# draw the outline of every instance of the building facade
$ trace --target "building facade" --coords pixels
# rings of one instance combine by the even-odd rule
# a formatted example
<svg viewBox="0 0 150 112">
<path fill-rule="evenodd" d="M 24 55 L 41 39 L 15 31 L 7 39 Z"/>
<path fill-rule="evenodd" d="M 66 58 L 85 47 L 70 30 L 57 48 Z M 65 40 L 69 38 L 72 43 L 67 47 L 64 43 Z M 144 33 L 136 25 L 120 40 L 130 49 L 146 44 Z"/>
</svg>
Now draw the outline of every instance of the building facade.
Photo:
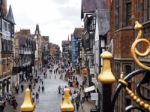
<svg viewBox="0 0 150 112">
<path fill-rule="evenodd" d="M 74 69 L 76 69 L 76 70 L 79 74 L 80 70 L 80 51 L 81 37 L 83 32 L 83 28 L 75 28 L 73 34 L 71 36 L 71 62 Z"/>
<path fill-rule="evenodd" d="M 11 6 L 10 6 L 8 11 L 7 9 L 7 0 L 1 0 L 0 5 L 0 11 L 1 9 L 0 14 L 0 95 L 2 95 L 6 93 L 10 93 L 11 91 L 11 80 L 13 64 L 13 43 L 14 31 L 14 27 L 15 23 L 12 10 Z"/>
<path fill-rule="evenodd" d="M 149 22 L 150 18 L 149 14 L 150 8 L 149 6 L 150 2 L 149 0 L 128 0 L 124 1 L 116 0 L 112 0 L 110 17 L 110 31 L 108 37 L 107 37 L 110 50 L 112 53 L 114 58 L 113 59 L 112 63 L 113 73 L 117 79 L 120 77 L 120 73 L 124 71 L 124 75 L 126 75 L 132 71 L 138 68 L 136 64 L 135 64 L 131 55 L 130 50 L 131 46 L 137 35 L 134 29 L 135 21 L 139 21 L 140 22 L 144 25 L 144 29 L 143 33 L 149 41 L 150 34 L 149 36 L 149 28 L 150 24 Z M 123 90 L 119 96 L 116 106 L 116 112 L 119 112 L 124 111 L 125 106 L 132 104 L 132 102 L 128 96 Z M 136 92 L 136 85 L 141 77 L 136 77 L 130 82 L 129 83 L 130 89 L 131 87 L 133 91 Z M 148 87 L 142 86 L 142 88 L 141 88 L 143 92 L 142 94 L 146 96 L 149 94 L 150 90 L 150 88 Z M 141 62 L 149 65 L 149 59 L 148 57 L 143 60 Z M 140 46 L 137 47 L 141 49 L 137 49 L 143 51 L 145 47 L 143 46 L 145 45 L 139 45 Z"/>
<path fill-rule="evenodd" d="M 43 46 L 42 41 L 43 43 L 42 38 L 40 31 L 39 26 L 37 23 L 34 35 L 34 39 L 36 40 L 36 45 L 35 58 L 35 69 L 38 70 L 42 70 L 42 65 L 43 67 L 42 60 L 42 44 Z"/>
<path fill-rule="evenodd" d="M 49 43 L 49 47 L 50 61 L 52 63 L 58 63 L 60 59 L 60 55 L 61 53 L 60 48 L 57 44 Z"/>
<path fill-rule="evenodd" d="M 42 53 L 42 59 L 43 67 L 47 67 L 47 66 L 49 62 L 49 36 L 42 36 L 43 40 Z"/>
<path fill-rule="evenodd" d="M 71 41 L 69 40 L 65 40 L 63 41 L 62 42 L 62 59 L 65 64 L 69 64 L 70 66 L 71 62 L 70 64 L 71 60 Z"/>
<path fill-rule="evenodd" d="M 33 75 L 35 72 L 35 66 L 34 68 L 35 62 L 35 55 L 36 45 L 35 40 L 33 35 L 31 34 L 29 29 L 21 29 L 20 31 L 15 33 L 15 38 L 14 59 L 15 60 L 14 67 L 14 76 L 15 76 L 13 81 L 15 86 L 16 86 L 16 83 L 19 84 L 19 82 L 26 80 L 27 80 L 33 77 Z M 17 69 L 19 66 L 19 72 Z"/>
</svg>

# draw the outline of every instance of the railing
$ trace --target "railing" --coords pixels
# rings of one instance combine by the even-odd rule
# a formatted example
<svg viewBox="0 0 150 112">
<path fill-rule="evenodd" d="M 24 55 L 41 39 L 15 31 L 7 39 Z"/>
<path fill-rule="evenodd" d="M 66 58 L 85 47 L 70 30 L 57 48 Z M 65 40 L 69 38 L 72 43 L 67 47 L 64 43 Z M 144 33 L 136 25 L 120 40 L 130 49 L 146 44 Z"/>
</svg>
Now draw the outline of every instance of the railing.
<svg viewBox="0 0 150 112">
<path fill-rule="evenodd" d="M 111 53 L 107 52 L 108 51 L 103 52 L 101 56 L 103 59 L 103 66 L 102 71 L 99 76 L 98 79 L 98 81 L 102 83 L 102 90 L 103 88 L 102 97 L 103 97 L 102 102 L 102 112 L 118 112 L 120 111 L 116 111 L 115 108 L 116 102 L 119 96 L 119 92 L 120 94 L 121 90 L 125 90 L 126 93 L 129 97 L 132 103 L 129 105 L 125 106 L 125 107 L 122 112 L 129 112 L 134 110 L 134 112 L 135 112 L 135 110 L 139 112 L 150 112 L 150 104 L 148 103 L 150 100 L 150 98 L 149 98 L 143 94 L 143 91 L 141 91 L 141 87 L 146 85 L 145 84 L 150 84 L 150 67 L 146 65 L 145 65 L 140 61 L 141 57 L 144 57 L 149 55 L 150 51 L 150 42 L 147 40 L 142 38 L 142 30 L 143 26 L 136 21 L 135 28 L 135 29 L 137 32 L 137 37 L 135 41 L 133 43 L 131 47 L 131 53 L 136 64 L 140 66 L 142 69 L 136 70 L 130 73 L 125 77 L 124 78 L 123 73 L 121 73 L 118 86 L 117 87 L 114 93 L 115 94 L 112 94 L 112 90 L 111 88 L 113 83 L 116 82 L 115 79 L 114 75 L 112 74 L 110 64 L 110 60 L 112 57 Z M 131 80 L 136 77 L 139 77 L 140 74 L 140 81 L 134 86 L 136 86 L 136 90 L 131 90 L 129 86 L 129 83 L 133 81 Z M 138 44 L 140 44 L 143 43 L 148 46 L 144 53 L 143 51 L 142 53 L 138 51 L 137 46 L 138 48 Z M 120 102 L 120 104 L 123 103 L 125 102 Z M 150 97 L 150 92 L 149 95 Z M 147 94 L 148 96 L 148 93 Z"/>
<path fill-rule="evenodd" d="M 150 67 L 140 62 L 139 56 L 143 57 L 148 55 L 150 52 L 150 42 L 147 40 L 142 38 L 142 30 L 143 26 L 137 22 L 136 21 L 135 29 L 137 32 L 137 38 L 133 44 L 132 43 L 131 51 L 133 58 L 137 64 L 138 65 L 144 69 L 142 69 L 136 70 L 130 73 L 124 77 L 122 72 L 118 81 L 119 81 L 119 84 L 118 84 L 116 89 L 112 95 L 112 84 L 117 81 L 111 71 L 110 63 L 111 57 L 112 59 L 112 54 L 107 51 L 103 52 L 101 55 L 101 56 L 103 59 L 103 64 L 102 71 L 98 77 L 98 80 L 101 84 L 102 82 L 102 97 L 101 101 L 102 105 L 102 112 L 115 112 L 115 107 L 117 99 L 121 90 L 123 90 L 127 93 L 130 98 L 132 102 L 131 104 L 125 107 L 123 111 L 119 111 L 122 112 L 129 112 L 133 110 L 136 110 L 142 112 L 150 112 L 150 104 L 148 103 L 150 100 L 150 98 L 147 97 L 142 93 L 141 88 L 143 85 L 148 84 L 150 83 Z M 61 112 L 73 112 L 74 110 L 73 104 L 71 103 L 70 99 L 69 88 L 67 88 L 64 90 L 64 94 L 62 103 L 60 107 Z M 20 112 L 33 112 L 35 107 L 36 106 L 32 103 L 30 91 L 31 90 L 27 89 L 25 94 L 25 98 L 20 110 L 22 111 Z M 141 75 L 140 80 L 137 84 L 136 86 L 136 90 L 131 90 L 129 86 L 129 81 L 132 81 L 132 79 L 139 76 L 140 75 Z M 145 52 L 141 53 L 136 48 L 138 43 L 146 43 L 147 47 L 148 46 Z M 119 102 L 122 103 L 124 102 Z"/>
</svg>

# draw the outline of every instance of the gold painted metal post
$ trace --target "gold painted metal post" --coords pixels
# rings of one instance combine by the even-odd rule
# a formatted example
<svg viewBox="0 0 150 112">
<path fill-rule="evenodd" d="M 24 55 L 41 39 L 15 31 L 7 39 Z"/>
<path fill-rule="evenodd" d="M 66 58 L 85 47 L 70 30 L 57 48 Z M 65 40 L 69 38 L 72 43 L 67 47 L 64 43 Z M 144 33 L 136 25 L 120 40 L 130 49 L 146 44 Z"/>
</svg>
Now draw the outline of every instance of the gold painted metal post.
<svg viewBox="0 0 150 112">
<path fill-rule="evenodd" d="M 20 108 L 21 112 L 33 112 L 35 108 L 35 104 L 32 102 L 31 93 L 29 88 L 27 88 L 25 92 L 24 101 Z"/>
<path fill-rule="evenodd" d="M 112 57 L 112 54 L 110 52 L 106 51 L 102 53 L 101 56 L 103 60 L 103 63 L 102 70 L 98 77 L 98 81 L 102 83 L 102 100 L 101 98 L 102 107 L 101 107 L 103 111 L 104 112 L 113 112 L 111 100 L 112 94 L 112 85 L 115 81 L 115 78 L 113 74 L 112 73 L 111 68 L 110 61 Z"/>
<path fill-rule="evenodd" d="M 102 71 L 99 75 L 98 77 L 98 81 L 102 83 L 103 84 L 111 84 L 115 82 L 115 78 L 113 74 L 112 73 L 110 63 L 111 57 L 112 59 L 112 54 L 110 52 L 106 51 L 102 53 L 101 56 L 103 59 L 103 64 Z"/>
<path fill-rule="evenodd" d="M 74 112 L 74 107 L 71 101 L 70 100 L 70 89 L 69 88 L 65 88 L 64 90 L 64 94 L 63 99 L 61 106 L 61 112 Z"/>
</svg>

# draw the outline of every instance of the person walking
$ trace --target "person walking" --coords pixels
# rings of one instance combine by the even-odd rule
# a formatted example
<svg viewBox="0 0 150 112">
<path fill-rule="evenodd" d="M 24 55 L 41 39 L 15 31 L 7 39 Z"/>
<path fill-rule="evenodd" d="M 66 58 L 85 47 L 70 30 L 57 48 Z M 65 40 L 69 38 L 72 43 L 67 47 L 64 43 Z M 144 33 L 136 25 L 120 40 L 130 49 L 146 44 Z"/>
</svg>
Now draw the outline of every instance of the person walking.
<svg viewBox="0 0 150 112">
<path fill-rule="evenodd" d="M 42 93 L 43 93 L 45 89 L 43 85 L 42 86 Z"/>
<path fill-rule="evenodd" d="M 77 112 L 79 111 L 80 101 L 80 93 L 78 92 L 77 96 L 75 101 L 76 105 Z"/>
<path fill-rule="evenodd" d="M 21 92 L 25 91 L 24 90 L 24 86 L 25 85 L 21 84 Z"/>
<path fill-rule="evenodd" d="M 78 99 L 75 101 L 76 107 L 77 112 L 79 112 L 80 101 Z"/>
<path fill-rule="evenodd" d="M 15 110 L 17 109 L 18 104 L 15 97 L 13 95 L 12 100 L 12 105 Z"/>
<path fill-rule="evenodd" d="M 32 96 L 32 102 L 35 103 L 35 93 L 33 91 Z"/>
<path fill-rule="evenodd" d="M 59 85 L 58 89 L 58 93 L 61 94 L 61 86 Z"/>
<path fill-rule="evenodd" d="M 38 92 L 40 92 L 40 85 L 38 88 Z"/>
<path fill-rule="evenodd" d="M 42 81 L 42 86 L 44 83 L 42 79 Z"/>
<path fill-rule="evenodd" d="M 38 104 L 39 100 L 39 94 L 40 93 L 36 92 L 36 101 Z"/>
<path fill-rule="evenodd" d="M 0 96 L 0 112 L 4 112 L 5 104 L 5 103 L 4 99 Z"/>
</svg>

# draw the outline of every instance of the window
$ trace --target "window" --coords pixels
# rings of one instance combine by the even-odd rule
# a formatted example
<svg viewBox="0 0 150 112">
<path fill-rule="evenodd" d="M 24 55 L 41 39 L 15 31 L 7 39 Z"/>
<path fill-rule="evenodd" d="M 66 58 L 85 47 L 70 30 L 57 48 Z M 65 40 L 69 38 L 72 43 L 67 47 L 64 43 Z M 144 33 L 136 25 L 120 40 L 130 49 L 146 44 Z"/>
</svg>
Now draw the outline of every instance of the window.
<svg viewBox="0 0 150 112">
<path fill-rule="evenodd" d="M 96 18 L 93 16 L 92 16 L 90 21 L 89 28 L 90 31 L 94 31 L 96 26 Z"/>
<path fill-rule="evenodd" d="M 4 30 L 7 31 L 7 22 L 4 21 Z"/>
<path fill-rule="evenodd" d="M 125 75 L 128 75 L 131 71 L 131 66 L 130 65 L 126 65 L 125 68 Z"/>
<path fill-rule="evenodd" d="M 115 0 L 115 26 L 117 30 L 119 27 L 119 0 Z"/>
<path fill-rule="evenodd" d="M 11 32 L 11 24 L 8 24 L 8 31 Z"/>
<path fill-rule="evenodd" d="M 127 27 L 129 25 L 131 25 L 131 1 L 129 0 L 127 0 L 126 5 L 126 23 Z"/>
</svg>

